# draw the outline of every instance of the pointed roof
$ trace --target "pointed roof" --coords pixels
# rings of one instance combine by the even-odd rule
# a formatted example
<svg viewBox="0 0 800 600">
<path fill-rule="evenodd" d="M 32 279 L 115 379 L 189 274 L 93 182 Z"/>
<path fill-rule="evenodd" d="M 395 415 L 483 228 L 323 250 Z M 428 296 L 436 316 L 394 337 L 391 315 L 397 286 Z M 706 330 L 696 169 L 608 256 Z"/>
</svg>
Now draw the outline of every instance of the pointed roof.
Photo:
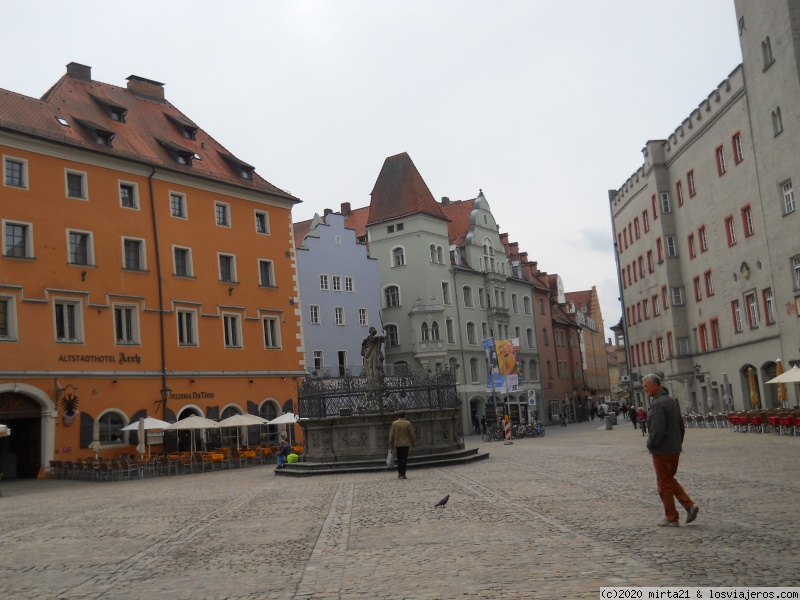
<svg viewBox="0 0 800 600">
<path fill-rule="evenodd" d="M 371 194 L 370 210 L 367 225 L 378 223 L 393 219 L 416 214 L 426 214 L 446 221 L 447 219 L 408 154 L 404 152 L 386 159 Z"/>
</svg>

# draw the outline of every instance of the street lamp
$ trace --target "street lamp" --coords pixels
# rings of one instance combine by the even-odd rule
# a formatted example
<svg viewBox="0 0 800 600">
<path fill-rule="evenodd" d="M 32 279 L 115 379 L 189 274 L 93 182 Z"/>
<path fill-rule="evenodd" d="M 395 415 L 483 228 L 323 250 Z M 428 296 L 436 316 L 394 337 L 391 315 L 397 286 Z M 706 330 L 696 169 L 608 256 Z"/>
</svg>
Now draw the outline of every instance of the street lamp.
<svg viewBox="0 0 800 600">
<path fill-rule="evenodd" d="M 172 390 L 165 384 L 163 388 L 160 390 L 161 398 L 160 402 L 163 406 L 163 418 L 166 422 L 167 418 L 167 401 L 169 400 L 170 396 Z"/>
</svg>

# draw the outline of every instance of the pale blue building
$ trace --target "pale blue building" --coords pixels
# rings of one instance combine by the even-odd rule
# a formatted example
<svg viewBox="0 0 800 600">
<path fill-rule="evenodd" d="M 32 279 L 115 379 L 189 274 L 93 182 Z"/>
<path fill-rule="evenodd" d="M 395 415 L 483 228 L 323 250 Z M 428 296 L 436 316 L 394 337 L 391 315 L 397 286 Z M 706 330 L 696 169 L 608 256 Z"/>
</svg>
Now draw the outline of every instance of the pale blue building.
<svg viewBox="0 0 800 600">
<path fill-rule="evenodd" d="M 327 211 L 323 218 L 315 213 L 314 218 L 294 225 L 301 311 L 306 369 L 312 376 L 341 377 L 348 373 L 357 376 L 363 375 L 361 343 L 372 326 L 381 331 L 378 261 L 370 258 L 365 243 L 357 241 L 355 230 L 346 228 L 344 215 Z"/>
</svg>

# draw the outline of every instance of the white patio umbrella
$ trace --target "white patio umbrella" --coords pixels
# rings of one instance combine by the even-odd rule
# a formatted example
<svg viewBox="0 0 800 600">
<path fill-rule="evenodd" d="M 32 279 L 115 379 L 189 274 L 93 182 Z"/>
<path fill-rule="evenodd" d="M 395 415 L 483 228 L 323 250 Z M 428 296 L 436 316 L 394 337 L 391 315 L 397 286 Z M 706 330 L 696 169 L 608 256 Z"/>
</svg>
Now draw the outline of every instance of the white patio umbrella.
<svg viewBox="0 0 800 600">
<path fill-rule="evenodd" d="M 163 429 L 169 426 L 171 423 L 154 418 L 149 417 L 139 418 L 139 421 L 133 422 L 122 429 L 122 431 L 137 431 L 139 438 L 139 445 L 136 450 L 143 454 L 144 447 L 143 446 L 146 435 L 144 432 L 148 430 Z M 150 443 L 148 439 L 147 444 L 147 448 L 148 458 L 150 455 Z M 140 446 L 142 446 L 142 450 L 138 450 Z"/>
<path fill-rule="evenodd" d="M 769 384 L 794 383 L 800 383 L 800 368 L 796 365 L 790 369 L 786 371 L 782 374 L 775 377 L 765 382 Z"/>
<path fill-rule="evenodd" d="M 11 434 L 11 429 L 6 425 L 0 425 L 0 437 L 4 437 L 12 435 Z"/>
<path fill-rule="evenodd" d="M 223 420 L 218 423 L 219 427 L 236 427 L 237 441 L 237 450 L 240 450 L 239 437 L 239 428 L 243 426 L 260 425 L 266 424 L 267 420 L 256 415 L 244 414 L 236 414 Z"/>
<path fill-rule="evenodd" d="M 300 420 L 298 416 L 291 412 L 287 412 L 267 422 L 268 425 L 280 425 L 295 424 Z M 290 428 L 289 433 L 289 442 L 291 445 L 291 434 L 292 428 Z"/>
<path fill-rule="evenodd" d="M 101 447 L 100 438 L 100 423 L 99 419 L 95 419 L 93 423 L 93 440 L 89 446 L 89 447 L 95 454 L 95 459 L 99 458 L 98 457 L 98 453 Z"/>
<path fill-rule="evenodd" d="M 215 421 L 195 415 L 193 415 L 163 428 L 166 430 L 193 430 L 202 429 L 219 428 L 219 423 Z M 195 452 L 194 445 L 194 435 L 191 436 L 191 452 Z"/>
</svg>

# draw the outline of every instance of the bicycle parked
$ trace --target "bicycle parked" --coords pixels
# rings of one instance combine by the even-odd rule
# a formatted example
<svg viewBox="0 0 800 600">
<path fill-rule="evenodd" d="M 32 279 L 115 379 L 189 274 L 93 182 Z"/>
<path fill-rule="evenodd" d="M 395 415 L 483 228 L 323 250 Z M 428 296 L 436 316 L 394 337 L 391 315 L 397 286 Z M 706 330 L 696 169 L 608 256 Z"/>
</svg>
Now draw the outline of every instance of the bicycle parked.
<svg viewBox="0 0 800 600">
<path fill-rule="evenodd" d="M 544 437 L 546 431 L 540 421 L 535 421 L 534 423 L 526 424 L 520 424 L 511 426 L 511 439 L 520 439 L 530 437 Z M 503 428 L 498 426 L 489 426 L 484 434 L 482 434 L 482 440 L 486 442 L 493 441 L 501 441 L 505 440 L 505 433 Z"/>
</svg>

